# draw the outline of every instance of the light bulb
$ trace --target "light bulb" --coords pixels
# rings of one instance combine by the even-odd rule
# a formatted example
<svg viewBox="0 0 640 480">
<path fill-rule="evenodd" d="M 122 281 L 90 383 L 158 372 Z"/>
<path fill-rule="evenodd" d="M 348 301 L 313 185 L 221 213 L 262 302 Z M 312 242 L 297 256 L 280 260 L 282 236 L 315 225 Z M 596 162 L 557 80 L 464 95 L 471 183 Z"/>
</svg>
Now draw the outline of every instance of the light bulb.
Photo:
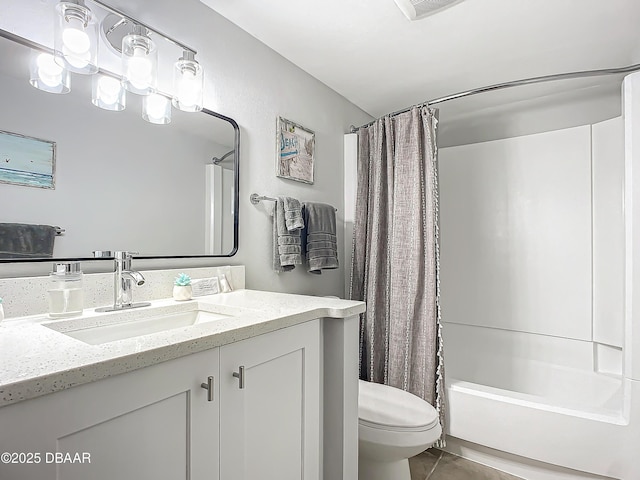
<svg viewBox="0 0 640 480">
<path fill-rule="evenodd" d="M 156 91 L 157 79 L 157 70 L 158 52 L 156 44 L 146 35 L 146 31 L 143 27 L 135 25 L 134 32 L 122 38 L 122 55 L 123 87 L 133 93 L 146 96 Z"/>
<path fill-rule="evenodd" d="M 178 86 L 178 95 L 180 103 L 186 107 L 193 107 L 198 102 L 199 96 L 199 86 L 196 81 L 196 77 L 193 72 L 186 70 L 183 74 Z"/>
<path fill-rule="evenodd" d="M 160 118 L 164 115 L 166 109 L 167 99 L 161 95 L 157 94 L 151 94 L 147 100 L 147 106 L 146 111 L 149 116 L 150 117 L 155 119 Z"/>
<path fill-rule="evenodd" d="M 110 111 L 123 111 L 126 107 L 126 94 L 119 78 L 115 78 L 111 76 L 99 74 L 92 77 L 92 103 L 99 108 Z"/>
<path fill-rule="evenodd" d="M 50 87 L 55 87 L 61 84 L 62 78 L 63 68 L 56 63 L 54 58 L 51 54 L 42 53 L 37 57 L 38 77 L 44 84 Z"/>
<path fill-rule="evenodd" d="M 171 103 L 170 99 L 162 95 L 155 93 L 153 93 L 143 98 L 143 111 L 142 115 L 144 120 L 154 124 L 167 124 L 171 122 Z"/>
<path fill-rule="evenodd" d="M 97 59 L 98 40 L 97 22 L 96 18 L 84 4 L 82 0 L 77 1 L 61 2 L 56 6 L 57 14 L 54 33 L 54 46 L 56 61 L 62 66 L 75 73 L 92 74 L 98 72 Z"/>
<path fill-rule="evenodd" d="M 174 94 L 172 102 L 175 107 L 186 112 L 196 112 L 202 110 L 203 98 L 204 71 L 201 65 L 194 58 L 195 54 L 190 51 L 185 51 L 183 55 L 174 65 Z"/>
<path fill-rule="evenodd" d="M 98 94 L 101 100 L 106 104 L 111 105 L 115 103 L 119 99 L 121 86 L 120 81 L 108 76 L 102 76 L 98 81 Z"/>
<path fill-rule="evenodd" d="M 62 39 L 64 47 L 66 47 L 68 51 L 73 54 L 81 54 L 89 51 L 91 44 L 89 36 L 84 30 L 84 24 L 79 18 L 68 18 L 67 21 L 68 26 L 62 31 Z"/>
<path fill-rule="evenodd" d="M 151 81 L 152 65 L 150 60 L 146 56 L 146 51 L 142 48 L 138 47 L 134 49 L 134 55 L 129 59 L 128 66 L 128 78 L 133 86 L 138 89 L 144 89 Z"/>
<path fill-rule="evenodd" d="M 91 59 L 91 54 L 88 50 L 84 52 L 80 53 L 73 52 L 68 49 L 66 45 L 64 45 L 62 50 L 64 57 L 69 65 L 78 69 L 82 69 L 86 67 L 89 63 Z"/>
</svg>

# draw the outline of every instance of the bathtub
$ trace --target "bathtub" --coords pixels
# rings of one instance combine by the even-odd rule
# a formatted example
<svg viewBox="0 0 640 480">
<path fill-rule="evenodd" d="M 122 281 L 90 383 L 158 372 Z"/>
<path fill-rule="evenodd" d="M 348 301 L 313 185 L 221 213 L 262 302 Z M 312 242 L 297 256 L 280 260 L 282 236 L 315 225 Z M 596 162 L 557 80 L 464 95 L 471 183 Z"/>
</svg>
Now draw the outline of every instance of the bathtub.
<svg viewBox="0 0 640 480">
<path fill-rule="evenodd" d="M 521 461 L 522 465 L 509 471 L 532 480 L 570 478 L 611 478 L 627 480 L 640 480 L 640 434 L 630 424 L 637 426 L 640 404 L 630 401 L 638 398 L 640 382 L 631 381 L 618 374 L 598 372 L 593 343 L 475 326 L 445 323 L 444 328 L 446 385 L 447 389 L 447 432 L 455 446 L 458 439 L 508 456 L 511 463 Z"/>
</svg>

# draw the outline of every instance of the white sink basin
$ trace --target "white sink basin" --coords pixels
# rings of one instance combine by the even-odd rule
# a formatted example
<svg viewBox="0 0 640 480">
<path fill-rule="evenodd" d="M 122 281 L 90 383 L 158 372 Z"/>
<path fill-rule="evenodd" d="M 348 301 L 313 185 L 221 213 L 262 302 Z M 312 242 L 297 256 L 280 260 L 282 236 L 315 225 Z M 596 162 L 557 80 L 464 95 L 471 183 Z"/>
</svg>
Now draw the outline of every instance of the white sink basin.
<svg viewBox="0 0 640 480">
<path fill-rule="evenodd" d="M 196 325 L 236 316 L 241 312 L 232 312 L 228 310 L 223 313 L 200 310 L 192 310 L 161 314 L 152 309 L 145 311 L 137 312 L 141 318 L 129 319 L 122 319 L 124 312 L 119 312 L 115 314 L 43 323 L 43 326 L 92 345 L 97 345 L 125 339 Z M 126 313 L 130 315 L 135 310 L 130 310 Z"/>
</svg>

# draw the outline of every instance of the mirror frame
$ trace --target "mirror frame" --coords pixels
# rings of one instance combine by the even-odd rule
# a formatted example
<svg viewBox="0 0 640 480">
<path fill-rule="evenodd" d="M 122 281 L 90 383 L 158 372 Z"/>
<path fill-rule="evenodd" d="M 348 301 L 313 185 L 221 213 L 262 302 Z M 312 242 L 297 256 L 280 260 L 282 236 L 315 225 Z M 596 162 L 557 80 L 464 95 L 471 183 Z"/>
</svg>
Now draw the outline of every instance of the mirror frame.
<svg viewBox="0 0 640 480">
<path fill-rule="evenodd" d="M 239 126 L 234 119 L 208 109 L 204 107 L 200 113 L 203 113 L 220 119 L 229 122 L 234 129 L 234 169 L 233 192 L 233 249 L 227 254 L 189 255 L 161 256 L 134 256 L 135 259 L 167 259 L 190 258 L 209 258 L 232 257 L 237 253 L 238 249 L 239 227 L 239 175 L 240 131 Z M 90 260 L 95 258 L 92 257 L 84 260 Z"/>
<path fill-rule="evenodd" d="M 153 256 L 137 255 L 132 258 L 143 260 L 164 259 L 177 259 L 186 258 L 190 259 L 201 258 L 226 258 L 234 256 L 238 252 L 239 229 L 239 169 L 240 147 L 240 130 L 239 126 L 235 120 L 231 118 L 206 108 L 203 108 L 199 114 L 206 114 L 230 123 L 234 130 L 234 169 L 233 192 L 232 200 L 233 202 L 233 248 L 229 253 L 223 254 L 168 255 L 160 256 Z M 32 263 L 53 262 L 78 261 L 91 261 L 108 260 L 113 261 L 114 256 L 108 257 L 53 257 L 33 258 L 26 259 L 22 258 L 10 258 L 0 259 L 0 264 L 15 263 Z M 0 28 L 0 37 L 4 38 L 29 48 L 40 50 L 47 53 L 52 53 L 51 49 L 25 38 Z"/>
</svg>

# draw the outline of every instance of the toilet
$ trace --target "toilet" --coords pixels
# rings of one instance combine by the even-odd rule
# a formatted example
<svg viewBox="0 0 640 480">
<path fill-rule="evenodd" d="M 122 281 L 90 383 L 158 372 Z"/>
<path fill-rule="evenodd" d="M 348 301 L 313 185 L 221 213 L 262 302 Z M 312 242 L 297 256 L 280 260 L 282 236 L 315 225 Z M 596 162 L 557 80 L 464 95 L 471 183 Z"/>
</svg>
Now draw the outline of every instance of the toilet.
<svg viewBox="0 0 640 480">
<path fill-rule="evenodd" d="M 422 399 L 408 392 L 389 386 L 359 380 L 359 480 L 410 480 L 410 473 L 408 459 L 424 451 L 439 439 L 442 431 L 437 412 L 434 407 Z"/>
</svg>

